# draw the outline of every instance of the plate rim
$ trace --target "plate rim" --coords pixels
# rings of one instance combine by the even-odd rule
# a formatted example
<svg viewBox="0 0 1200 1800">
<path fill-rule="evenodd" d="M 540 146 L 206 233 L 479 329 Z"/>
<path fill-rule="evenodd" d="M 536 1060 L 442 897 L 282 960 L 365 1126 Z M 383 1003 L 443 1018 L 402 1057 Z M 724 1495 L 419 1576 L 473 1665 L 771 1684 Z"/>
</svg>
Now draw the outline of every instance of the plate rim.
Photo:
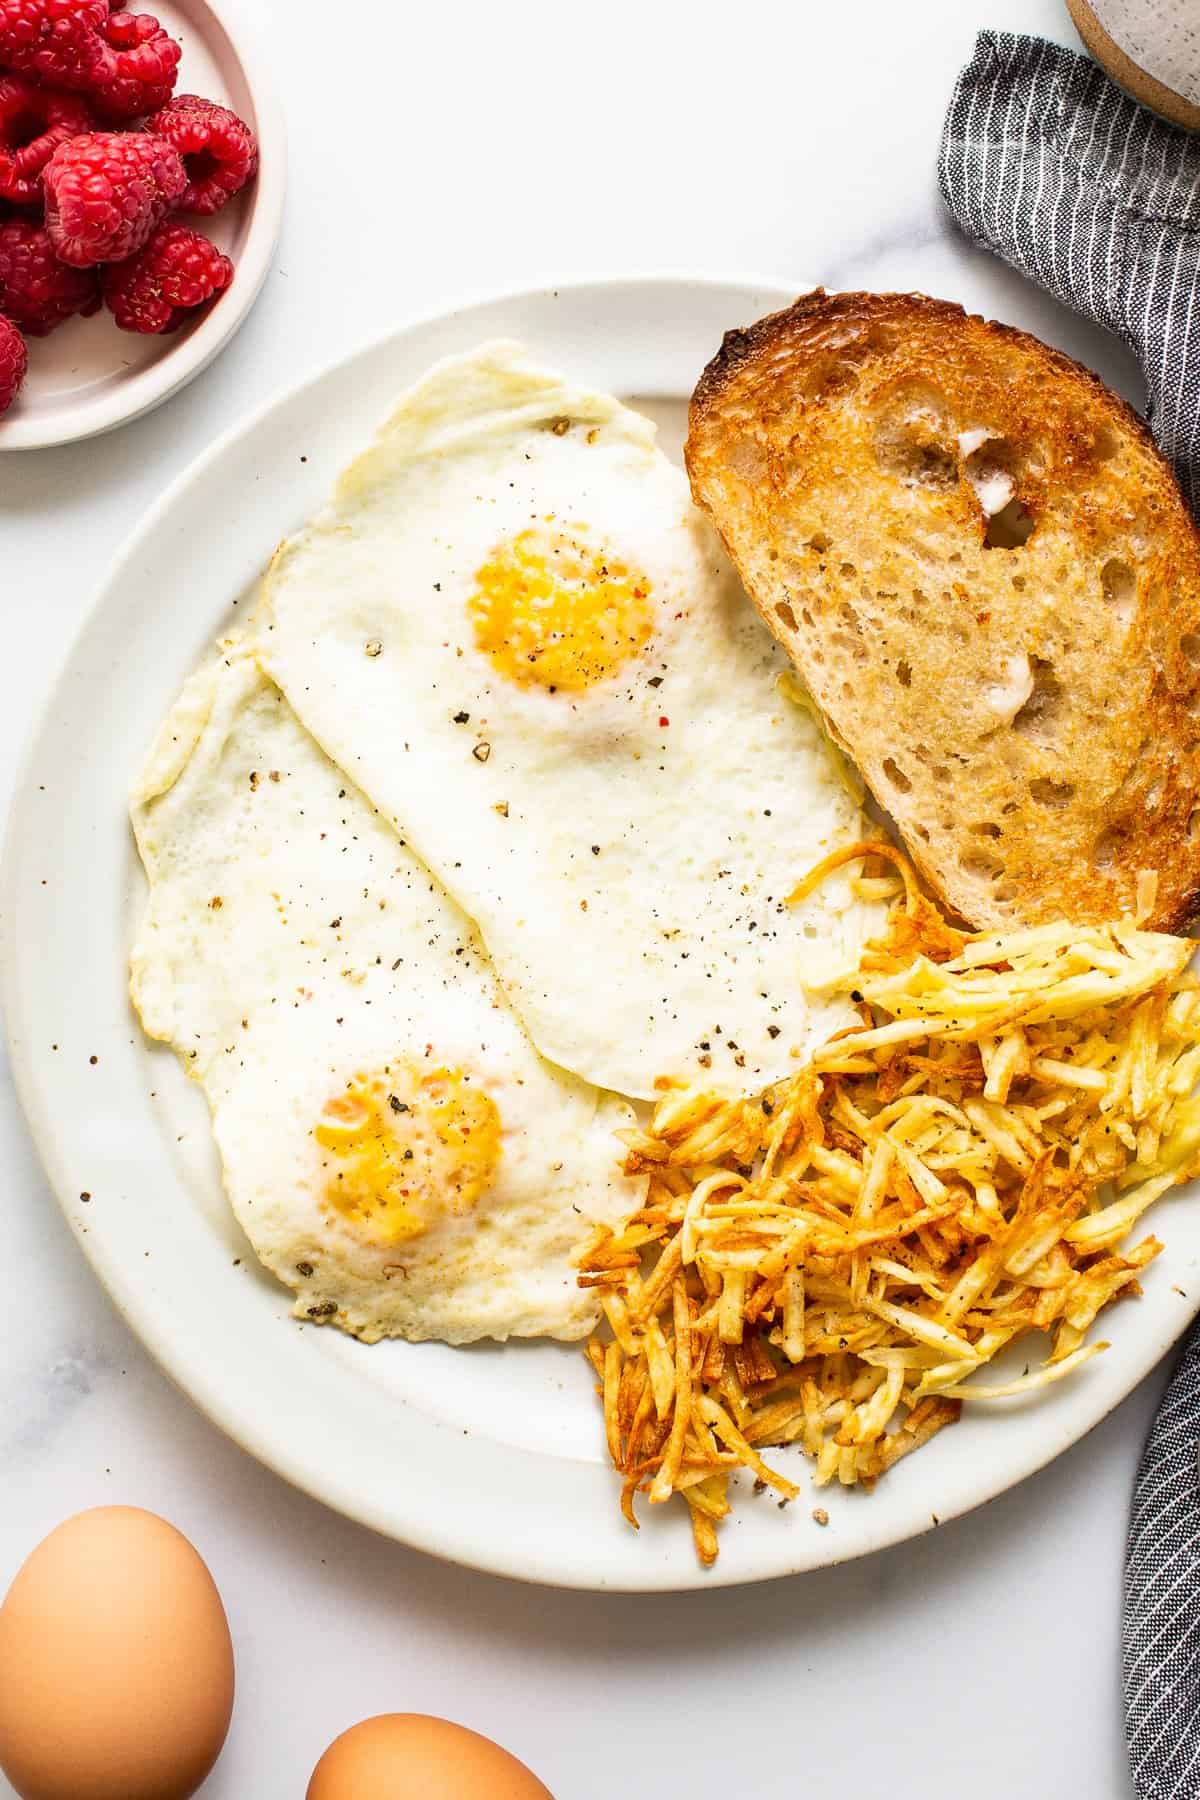
<svg viewBox="0 0 1200 1800">
<path fill-rule="evenodd" d="M 399 1521 L 362 1498 L 346 1480 L 306 1462 L 274 1441 L 264 1443 L 231 1396 L 188 1360 L 186 1348 L 139 1311 L 127 1272 L 86 1236 L 26 1040 L 33 1041 L 20 1001 L 19 956 L 12 923 L 18 907 L 27 817 L 38 787 L 34 775 L 38 752 L 82 642 L 101 622 L 109 596 L 191 485 L 200 482 L 235 444 L 252 437 L 270 416 L 325 380 L 397 340 L 481 307 L 613 291 L 673 289 L 682 297 L 696 288 L 735 291 L 782 305 L 807 288 L 770 279 L 672 272 L 629 277 L 617 275 L 469 291 L 448 303 L 402 319 L 375 336 L 325 360 L 318 369 L 278 390 L 219 434 L 171 481 L 119 544 L 49 680 L 16 768 L 0 864 L 0 995 L 13 1080 L 34 1147 L 60 1210 L 109 1300 L 158 1366 L 210 1421 L 261 1464 L 322 1503 L 381 1534 L 449 1562 L 541 1585 L 607 1592 L 679 1591 L 746 1584 L 826 1567 L 899 1544 L 980 1506 L 1032 1476 L 1085 1437 L 1149 1374 L 1200 1311 L 1200 1291 L 1168 1319 L 1165 1308 L 1151 1346 L 1126 1357 L 1121 1378 L 1079 1417 L 1069 1412 L 1059 1429 L 1039 1438 L 1035 1450 L 1009 1456 L 999 1476 L 987 1475 L 968 1496 L 921 1520 L 881 1518 L 869 1541 L 841 1551 L 830 1533 L 820 1554 L 802 1553 L 803 1539 L 784 1531 L 770 1567 L 740 1565 L 733 1541 L 712 1570 L 702 1570 L 693 1560 L 664 1562 L 646 1549 L 644 1574 L 610 1576 L 586 1560 L 569 1572 L 527 1543 L 497 1544 L 482 1529 L 471 1545 L 439 1539 L 437 1520 Z"/>
<path fill-rule="evenodd" d="M 139 372 L 124 389 L 86 399 L 45 421 L 37 417 L 0 419 L 0 453 L 57 448 L 95 438 L 137 420 L 167 401 L 200 374 L 232 340 L 249 316 L 265 284 L 281 233 L 287 184 L 288 146 L 286 118 L 266 54 L 265 37 L 241 0 L 187 0 L 211 15 L 230 43 L 253 100 L 259 146 L 270 146 L 270 153 L 260 161 L 249 213 L 249 227 L 229 292 L 169 354 Z"/>
</svg>

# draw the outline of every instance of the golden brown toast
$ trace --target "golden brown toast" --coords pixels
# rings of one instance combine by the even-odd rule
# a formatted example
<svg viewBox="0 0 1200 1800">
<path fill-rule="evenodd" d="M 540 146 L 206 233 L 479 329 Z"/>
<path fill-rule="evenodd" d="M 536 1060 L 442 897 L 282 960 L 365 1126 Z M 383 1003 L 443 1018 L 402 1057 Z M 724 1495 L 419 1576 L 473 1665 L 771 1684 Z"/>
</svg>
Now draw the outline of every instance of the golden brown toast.
<svg viewBox="0 0 1200 1800">
<path fill-rule="evenodd" d="M 1029 335 L 923 296 L 817 292 L 725 339 L 693 395 L 686 458 L 695 497 L 717 526 L 762 617 L 790 653 L 837 740 L 845 746 L 935 891 L 977 927 L 1065 917 L 1085 924 L 1133 911 L 1140 870 L 1158 876 L 1151 923 L 1184 931 L 1200 909 L 1200 540 L 1172 473 L 1138 416 L 1089 371 Z"/>
</svg>

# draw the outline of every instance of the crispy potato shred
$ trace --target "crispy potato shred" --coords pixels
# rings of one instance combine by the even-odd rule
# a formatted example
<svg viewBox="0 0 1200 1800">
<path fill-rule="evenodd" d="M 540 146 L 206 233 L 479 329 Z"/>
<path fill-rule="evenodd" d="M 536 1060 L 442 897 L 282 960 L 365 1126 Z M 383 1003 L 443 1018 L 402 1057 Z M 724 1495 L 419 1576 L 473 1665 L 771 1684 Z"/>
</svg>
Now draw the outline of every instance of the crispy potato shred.
<svg viewBox="0 0 1200 1800">
<path fill-rule="evenodd" d="M 626 1134 L 628 1171 L 649 1175 L 646 1203 L 621 1232 L 601 1227 L 580 1255 L 579 1283 L 597 1289 L 606 1323 L 588 1345 L 625 1518 L 636 1527 L 635 1496 L 687 1502 L 700 1561 L 716 1559 L 718 1525 L 731 1512 L 730 1475 L 742 1468 L 786 1502 L 800 1489 L 761 1456 L 768 1447 L 796 1444 L 815 1462 L 814 1483 L 870 1486 L 894 1464 L 958 1418 L 964 1400 L 985 1402 L 1038 1389 L 1070 1375 L 1108 1345 L 1087 1338 L 1096 1316 L 1116 1298 L 1139 1294 L 1138 1276 L 1162 1247 L 1153 1235 L 1128 1243 L 1143 1213 L 1168 1189 L 1200 1172 L 1200 983 L 1186 968 L 1194 945 L 1125 920 L 1096 928 L 1054 924 L 988 935 L 959 931 L 919 892 L 912 869 L 889 845 L 859 845 L 826 860 L 795 892 L 800 899 L 836 865 L 865 860 L 864 884 L 879 895 L 886 864 L 896 871 L 886 935 L 866 948 L 859 970 L 823 991 L 847 993 L 861 1020 L 825 1043 L 794 1073 L 752 1099 L 665 1083 L 645 1130 Z M 1047 1334 L 1041 1363 L 1014 1377 L 975 1379 L 1006 1348 L 1032 1332 Z"/>
</svg>

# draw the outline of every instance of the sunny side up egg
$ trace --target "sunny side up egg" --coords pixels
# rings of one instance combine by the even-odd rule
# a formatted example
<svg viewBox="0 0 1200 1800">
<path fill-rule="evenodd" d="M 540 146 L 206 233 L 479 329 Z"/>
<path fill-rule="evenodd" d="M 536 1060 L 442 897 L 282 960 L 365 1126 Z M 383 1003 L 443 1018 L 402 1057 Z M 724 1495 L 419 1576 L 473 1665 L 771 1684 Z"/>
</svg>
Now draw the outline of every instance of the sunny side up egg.
<svg viewBox="0 0 1200 1800">
<path fill-rule="evenodd" d="M 233 639 L 189 683 L 161 729 L 133 798 L 134 828 L 151 891 L 131 958 L 133 998 L 148 1034 L 171 1043 L 208 1098 L 230 1203 L 260 1260 L 296 1293 L 297 1316 L 336 1325 L 370 1342 L 387 1335 L 461 1342 L 514 1335 L 579 1338 L 596 1323 L 598 1307 L 577 1285 L 571 1257 L 595 1221 L 616 1222 L 637 1208 L 645 1186 L 621 1175 L 618 1130 L 634 1122 L 629 1104 L 545 1063 L 503 998 L 474 928 L 392 830 L 323 754 L 244 645 Z"/>
<path fill-rule="evenodd" d="M 517 344 L 496 343 L 438 365 L 401 400 L 373 445 L 342 475 L 327 511 L 279 549 L 266 579 L 256 623 L 264 663 L 309 731 L 408 839 L 480 928 L 506 992 L 544 1056 L 601 1086 L 646 1099 L 660 1076 L 686 1076 L 749 1092 L 795 1068 L 794 1055 L 853 1016 L 813 994 L 819 981 L 853 963 L 882 916 L 836 875 L 795 908 L 785 898 L 818 859 L 866 834 L 858 803 L 814 715 L 795 699 L 784 656 L 754 615 L 711 529 L 692 506 L 685 477 L 657 448 L 653 424 L 615 400 L 536 367 Z"/>
</svg>

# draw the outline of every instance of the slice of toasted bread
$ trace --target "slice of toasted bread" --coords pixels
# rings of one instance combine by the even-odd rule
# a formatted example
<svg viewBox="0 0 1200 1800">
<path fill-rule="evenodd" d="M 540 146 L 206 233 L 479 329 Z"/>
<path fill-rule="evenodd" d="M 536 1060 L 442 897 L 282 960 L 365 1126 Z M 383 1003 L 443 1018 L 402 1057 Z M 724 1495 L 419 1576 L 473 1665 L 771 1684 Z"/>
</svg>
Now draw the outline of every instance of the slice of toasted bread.
<svg viewBox="0 0 1200 1800">
<path fill-rule="evenodd" d="M 1064 917 L 1091 923 L 1133 910 L 1141 870 L 1157 874 L 1152 923 L 1183 931 L 1200 910 L 1200 541 L 1173 475 L 1138 416 L 1087 370 L 1028 335 L 924 296 L 818 292 L 726 339 L 692 397 L 686 459 L 696 501 L 713 519 L 765 621 L 789 651 L 811 693 L 936 892 L 977 926 Z"/>
</svg>

